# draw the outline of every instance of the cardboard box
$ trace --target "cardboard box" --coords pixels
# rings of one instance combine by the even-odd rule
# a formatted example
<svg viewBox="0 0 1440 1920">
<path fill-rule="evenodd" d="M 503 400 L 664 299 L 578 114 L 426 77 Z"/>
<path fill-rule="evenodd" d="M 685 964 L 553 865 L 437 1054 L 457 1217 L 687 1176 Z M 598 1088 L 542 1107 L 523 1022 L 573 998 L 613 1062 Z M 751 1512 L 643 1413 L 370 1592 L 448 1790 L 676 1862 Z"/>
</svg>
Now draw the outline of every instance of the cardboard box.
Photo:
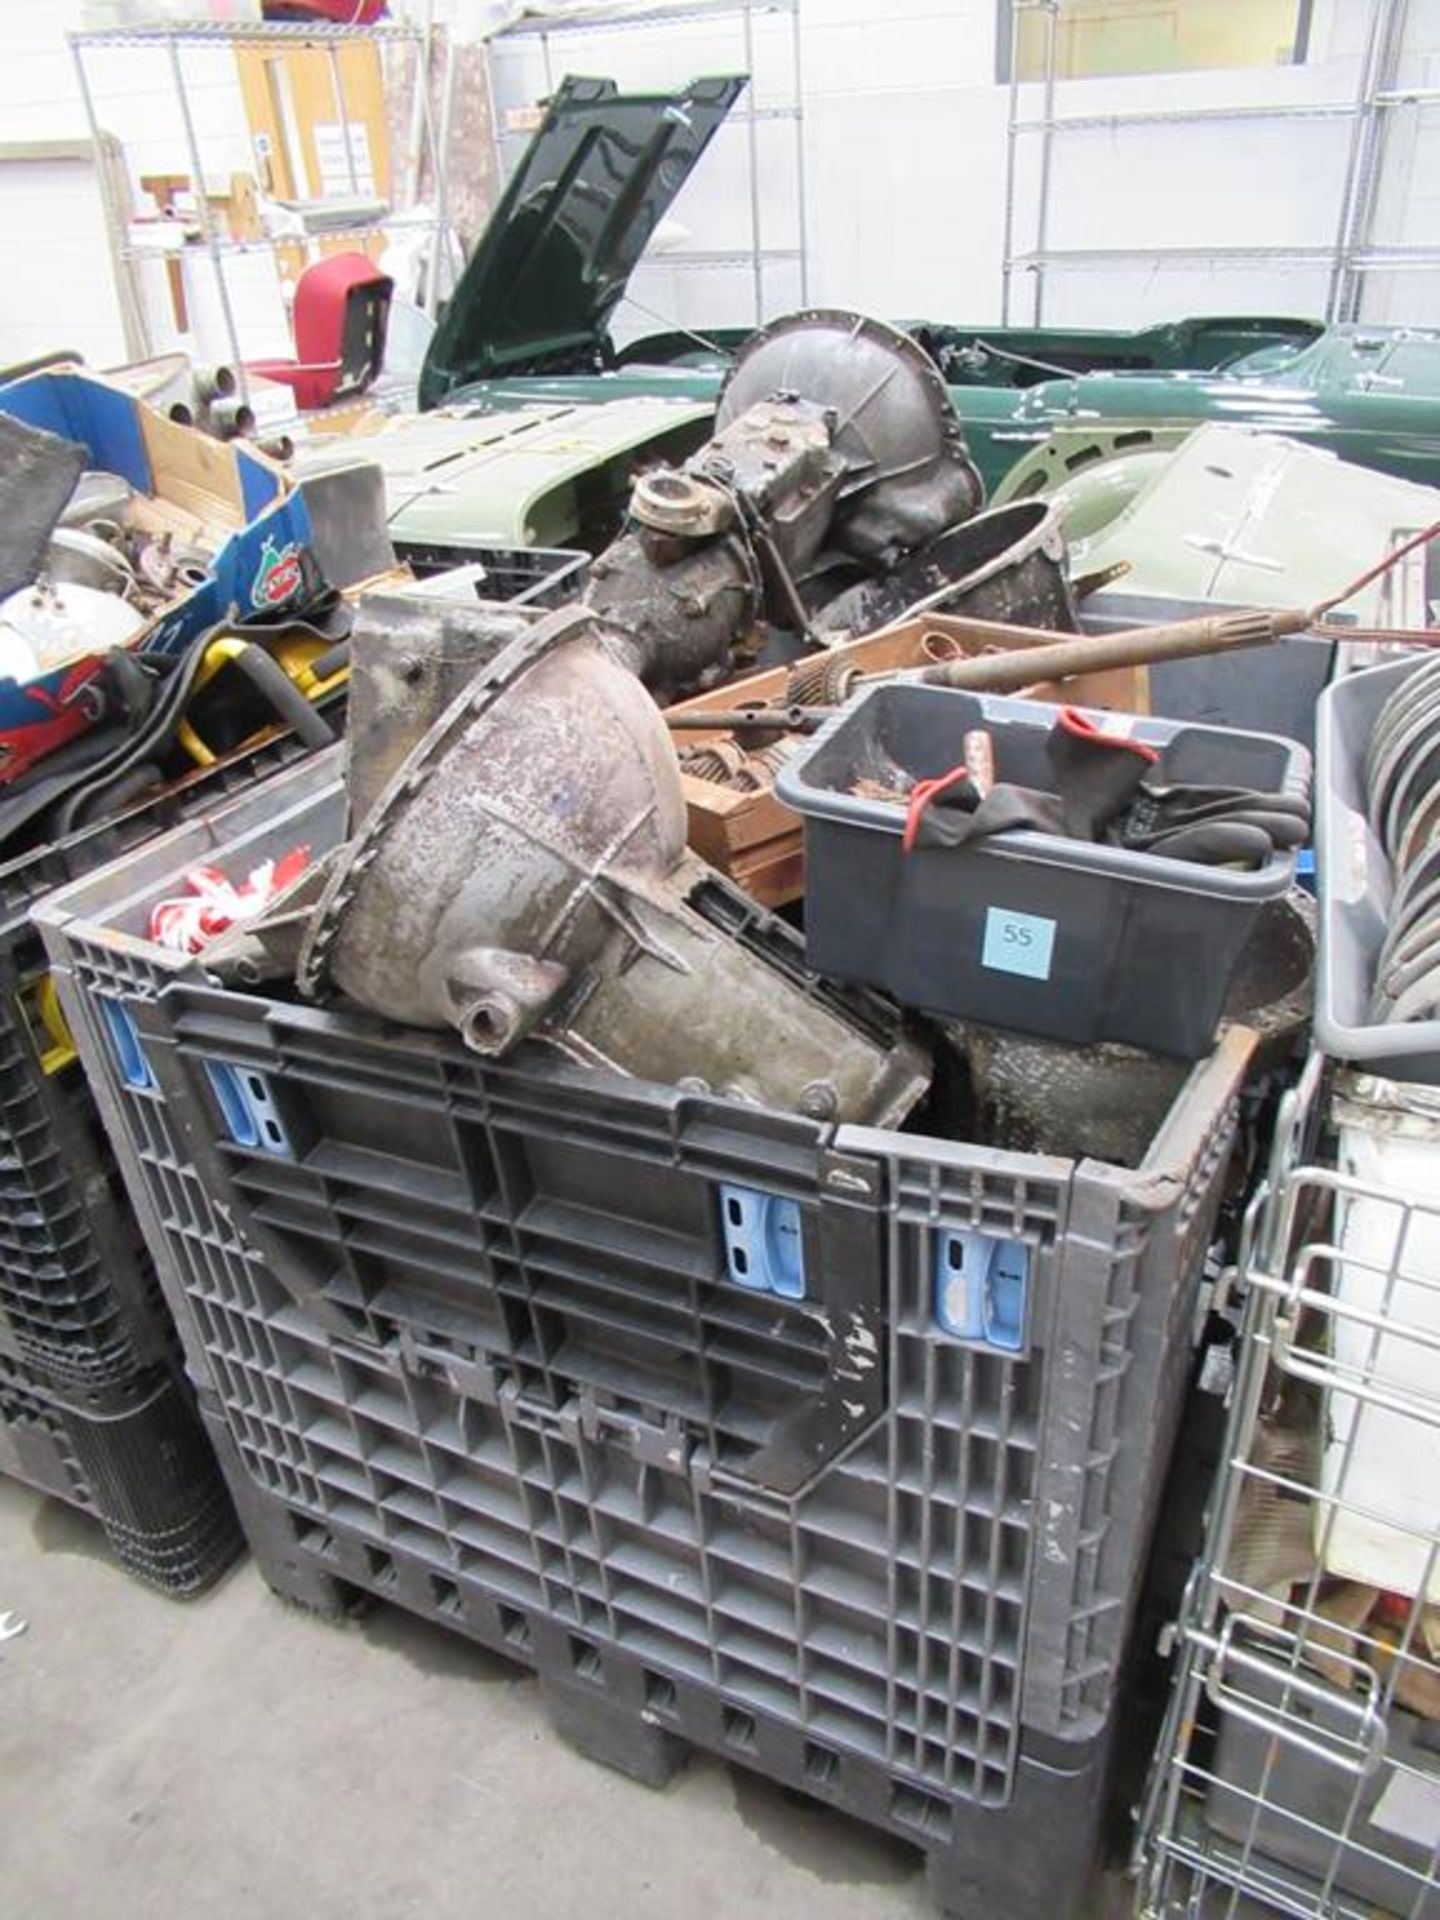
<svg viewBox="0 0 1440 1920">
<path fill-rule="evenodd" d="M 207 555 L 210 577 L 162 607 L 133 643 L 139 651 L 173 653 L 220 621 L 276 611 L 312 595 L 320 581 L 343 588 L 395 564 L 384 522 L 383 484 L 377 470 L 368 493 L 353 493 L 339 504 L 324 499 L 328 477 L 294 485 L 282 467 L 242 440 L 222 442 L 167 418 L 130 393 L 80 369 L 45 370 L 0 388 L 0 411 L 85 447 L 87 466 L 121 475 L 138 495 L 129 512 L 139 524 Z M 79 696 L 101 666 L 101 656 L 82 656 L 24 683 L 0 678 L 0 773 L 11 778 L 91 725 L 90 704 Z"/>
</svg>

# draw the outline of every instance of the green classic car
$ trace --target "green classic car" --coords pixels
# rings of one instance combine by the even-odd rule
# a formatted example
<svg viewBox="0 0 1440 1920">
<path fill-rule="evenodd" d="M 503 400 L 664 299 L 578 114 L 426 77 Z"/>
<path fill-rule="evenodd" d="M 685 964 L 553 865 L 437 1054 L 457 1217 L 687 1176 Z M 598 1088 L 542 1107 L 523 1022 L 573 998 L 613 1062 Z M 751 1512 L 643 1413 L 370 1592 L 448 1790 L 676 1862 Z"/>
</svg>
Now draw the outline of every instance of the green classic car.
<svg viewBox="0 0 1440 1920">
<path fill-rule="evenodd" d="M 674 331 L 647 336 L 617 351 L 609 332 L 617 308 L 649 239 L 746 84 L 743 75 L 698 79 L 677 94 L 621 94 L 611 80 L 565 78 L 514 172 L 445 310 L 422 372 L 419 395 L 421 409 L 481 396 L 510 399 L 514 380 L 526 382 L 520 398 L 535 397 L 529 381 L 549 376 L 623 377 L 631 391 L 673 392 L 667 380 L 686 382 L 686 398 L 710 398 L 735 352 L 754 330 Z M 900 321 L 931 355 L 954 389 L 1027 389 L 1056 377 L 1104 370 L 1117 373 L 1214 372 L 1261 355 L 1274 364 L 1312 345 L 1325 331 L 1316 321 L 1264 316 L 1192 318 L 1134 331 L 1000 330 Z M 609 385 L 571 390 L 544 397 L 609 399 L 616 389 Z"/>
<path fill-rule="evenodd" d="M 1057 480 L 1100 457 L 1135 446 L 1176 444 L 1179 435 L 1209 421 L 1288 435 L 1365 467 L 1428 485 L 1440 485 L 1440 331 L 1258 320 L 1186 321 L 1147 331 L 1151 340 L 1234 340 L 1241 329 L 1308 328 L 1309 344 L 1255 348 L 1217 369 L 1086 371 L 1039 379 L 1031 385 L 958 382 L 953 351 L 941 363 L 974 460 L 992 494 L 1025 456 L 1045 449 Z M 714 398 L 725 368 L 649 364 L 631 350 L 624 364 L 606 372 L 475 381 L 451 398 L 501 409 L 539 399 L 594 402 L 641 394 L 696 401 Z M 985 355 L 1031 339 L 1039 352 L 1043 334 L 1004 334 L 912 323 L 905 327 L 934 353 L 939 340 L 964 341 L 966 354 Z M 1137 352 L 1147 333 L 1063 336 L 1069 348 L 1089 337 L 1096 351 Z"/>
<path fill-rule="evenodd" d="M 558 89 L 446 308 L 419 383 L 423 418 L 394 422 L 366 446 L 389 475 L 393 531 L 399 538 L 594 545 L 608 535 L 635 466 L 682 455 L 704 438 L 709 412 L 746 330 L 660 332 L 616 349 L 610 329 L 630 276 L 660 220 L 746 84 L 736 75 L 697 80 L 678 93 L 620 94 L 613 81 L 567 78 Z M 1440 483 L 1440 333 L 1339 326 L 1281 316 L 1197 317 L 1134 331 L 1010 330 L 903 321 L 945 376 L 988 491 L 1007 497 L 1047 489 L 1103 456 L 1138 448 L 1167 448 L 1206 420 L 1282 433 L 1401 478 Z"/>
</svg>

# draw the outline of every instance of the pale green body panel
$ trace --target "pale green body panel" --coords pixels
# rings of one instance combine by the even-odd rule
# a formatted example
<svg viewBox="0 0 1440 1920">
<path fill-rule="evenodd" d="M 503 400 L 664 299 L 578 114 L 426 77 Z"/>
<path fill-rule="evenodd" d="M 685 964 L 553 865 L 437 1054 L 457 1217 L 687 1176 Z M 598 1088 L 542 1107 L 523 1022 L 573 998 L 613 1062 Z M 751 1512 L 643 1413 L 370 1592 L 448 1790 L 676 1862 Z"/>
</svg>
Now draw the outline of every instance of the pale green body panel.
<svg viewBox="0 0 1440 1920">
<path fill-rule="evenodd" d="M 1338 591 L 1384 556 L 1404 536 L 1440 520 L 1440 491 L 1361 468 L 1295 441 L 1219 425 L 1200 427 L 1157 466 L 1154 454 L 1117 458 L 1082 473 L 1055 492 L 1070 507 L 1071 569 L 1077 577 L 1125 564 L 1122 592 L 1228 604 L 1281 607 L 1313 604 Z M 1422 625 L 1434 617 L 1425 583 L 1423 555 L 1374 584 L 1346 604 L 1342 616 L 1363 625 Z"/>
<path fill-rule="evenodd" d="M 398 540 L 460 542 L 478 545 L 566 547 L 584 543 L 589 521 L 597 516 L 619 525 L 632 469 L 704 440 L 713 410 L 709 403 L 633 394 L 603 406 L 547 401 L 489 413 L 464 405 L 394 419 L 372 434 L 306 450 L 297 463 L 302 473 L 351 463 L 358 458 L 377 461 L 384 471 L 390 534 Z"/>
</svg>

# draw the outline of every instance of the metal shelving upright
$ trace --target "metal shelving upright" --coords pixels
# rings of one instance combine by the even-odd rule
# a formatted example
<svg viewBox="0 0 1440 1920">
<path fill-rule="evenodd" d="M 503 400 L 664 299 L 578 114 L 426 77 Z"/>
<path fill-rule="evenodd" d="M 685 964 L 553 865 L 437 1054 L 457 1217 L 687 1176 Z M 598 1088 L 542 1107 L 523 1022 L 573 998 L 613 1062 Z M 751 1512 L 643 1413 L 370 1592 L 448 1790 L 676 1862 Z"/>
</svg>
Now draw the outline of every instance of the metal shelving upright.
<svg viewBox="0 0 1440 1920">
<path fill-rule="evenodd" d="M 218 303 L 236 376 L 245 390 L 245 355 L 224 268 L 226 257 L 317 241 L 368 237 L 398 219 L 394 211 L 354 226 L 328 226 L 302 237 L 237 239 L 221 232 L 204 190 L 203 138 L 190 95 L 182 54 L 189 47 L 316 47 L 328 55 L 332 91 L 353 192 L 359 185 L 338 51 L 347 41 L 408 45 L 412 50 L 424 138 L 436 184 L 435 207 L 424 223 L 433 228 L 432 247 L 440 246 L 444 222 L 443 169 L 440 161 L 425 32 L 412 25 L 386 21 L 362 27 L 318 22 L 236 22 L 201 20 L 192 22 L 128 26 L 72 32 L 67 36 L 98 162 L 108 141 L 86 59 L 93 51 L 164 50 L 181 120 L 194 190 L 200 248 L 212 264 Z M 173 257 L 134 248 L 126 231 L 112 235 L 116 259 L 131 268 L 138 259 Z"/>
<path fill-rule="evenodd" d="M 553 92 L 559 77 L 553 59 L 554 43 L 578 36 L 641 27 L 692 26 L 733 20 L 739 24 L 744 70 L 753 77 L 743 103 L 730 118 L 746 130 L 751 240 L 749 249 L 729 251 L 683 251 L 665 254 L 665 266 L 685 270 L 711 270 L 750 266 L 757 326 L 766 319 L 765 269 L 768 263 L 794 262 L 798 270 L 800 305 L 808 302 L 802 61 L 800 0 L 673 0 L 672 4 L 630 8 L 597 6 L 580 16 L 532 17 L 505 28 L 491 39 L 491 52 L 509 42 L 540 41 L 546 91 Z M 769 120 L 793 123 L 798 244 L 791 248 L 765 244 L 760 178 L 759 125 Z M 793 86 L 787 103 L 760 108 L 754 101 L 755 20 L 770 16 L 789 17 Z M 498 114 L 492 114 L 500 173 L 506 172 L 503 142 L 506 136 Z"/>
<path fill-rule="evenodd" d="M 1033 325 L 1044 324 L 1047 268 L 1098 268 L 1121 263 L 1279 265 L 1328 268 L 1327 319 L 1357 319 L 1365 273 L 1440 267 L 1440 247 L 1376 247 L 1373 230 L 1387 118 L 1397 108 L 1440 100 L 1440 89 L 1399 89 L 1396 82 L 1410 0 L 1375 0 L 1357 92 L 1352 100 L 1257 104 L 1081 114 L 1055 113 L 1057 32 L 1061 0 L 1012 0 L 1002 267 L 1002 323 L 1011 323 L 1015 278 L 1022 272 L 1031 276 Z M 1055 248 L 1048 244 L 1054 150 L 1057 136 L 1137 127 L 1166 128 L 1205 123 L 1269 123 L 1330 120 L 1352 128 L 1342 200 L 1334 241 L 1328 245 L 1252 245 L 1157 248 L 1138 246 Z M 1040 143 L 1032 246 L 1016 250 L 1019 140 L 1038 134 Z M 1019 40 L 1023 16 L 1038 13 L 1045 17 L 1045 70 L 1038 84 L 1019 81 Z M 1043 102 L 1038 117 L 1022 118 L 1022 85 L 1040 84 Z"/>
<path fill-rule="evenodd" d="M 1347 188 L 1337 240 L 1337 255 L 1332 281 L 1329 318 L 1352 321 L 1360 318 L 1366 274 L 1440 268 L 1440 247 L 1381 247 L 1376 244 L 1375 224 L 1387 146 L 1401 111 L 1419 112 L 1440 102 L 1440 88 L 1409 88 L 1399 85 L 1399 71 L 1406 48 L 1412 8 L 1411 0 L 1377 0 L 1363 83 L 1365 109 L 1358 119 L 1347 175 Z"/>
</svg>

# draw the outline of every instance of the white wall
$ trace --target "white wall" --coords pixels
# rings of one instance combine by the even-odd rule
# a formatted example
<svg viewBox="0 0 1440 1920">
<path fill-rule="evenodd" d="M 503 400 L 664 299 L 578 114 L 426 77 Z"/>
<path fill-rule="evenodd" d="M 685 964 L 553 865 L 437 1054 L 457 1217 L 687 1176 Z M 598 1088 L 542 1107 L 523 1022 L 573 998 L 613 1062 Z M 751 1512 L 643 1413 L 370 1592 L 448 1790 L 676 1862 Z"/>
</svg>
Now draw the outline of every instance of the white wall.
<svg viewBox="0 0 1440 1920">
<path fill-rule="evenodd" d="M 0 168 L 0 242 L 4 246 L 9 289 L 0 303 L 0 365 L 59 348 L 70 348 L 97 362 L 124 357 L 124 339 L 116 306 L 99 192 L 92 164 L 67 159 L 12 161 Z M 79 7 L 64 0 L 42 7 L 25 5 L 23 0 L 0 0 L 0 139 L 9 144 L 84 138 L 87 131 L 62 33 Z"/>
<path fill-rule="evenodd" d="M 51 139 L 82 135 L 87 129 L 64 37 L 67 29 L 79 23 L 80 0 L 46 0 L 44 5 L 29 4 L 29 0 L 0 0 L 0 135 L 7 140 Z"/>
<path fill-rule="evenodd" d="M 38 351 L 36 340 L 79 348 L 94 365 L 126 358 L 97 184 L 92 169 L 49 163 L 0 169 L 0 236 L 16 252 L 7 265 L 24 280 L 25 297 L 0 299 L 0 362 Z M 66 32 L 82 24 L 83 0 L 0 0 L 0 141 L 85 137 L 89 125 Z M 191 172 L 180 108 L 163 49 L 90 50 L 85 65 L 100 124 L 122 142 L 132 183 L 145 173 Z M 182 55 L 207 178 L 222 183 L 232 170 L 253 169 L 249 135 L 228 48 L 189 48 Z M 157 352 L 180 345 L 203 361 L 231 357 L 215 274 L 208 258 L 196 255 L 184 261 L 190 330 L 177 338 L 163 261 L 144 261 L 139 269 L 141 297 L 152 321 L 152 344 Z M 225 277 L 247 357 L 292 353 L 289 325 L 272 259 L 268 255 L 236 256 L 226 262 Z"/>
<path fill-rule="evenodd" d="M 808 299 L 885 314 L 994 323 L 1000 315 L 1006 92 L 996 81 L 996 0 L 800 0 Z M 1332 240 L 1350 130 L 1343 120 L 1107 129 L 1061 136 L 1056 147 L 1049 244 L 1056 247 L 1328 246 Z M 93 186 L 75 165 L 24 182 L 25 211 L 0 170 L 0 232 L 20 251 L 26 295 L 0 302 L 0 360 L 35 350 L 36 339 L 79 344 L 96 360 L 122 354 Z M 1048 272 L 1044 318 L 1053 323 L 1131 324 L 1190 311 L 1320 310 L 1328 287 L 1325 270 L 1276 262 L 1166 264 L 1151 257 Z M 1370 0 L 1316 0 L 1311 61 L 1303 68 L 1063 82 L 1056 101 L 1062 115 L 1251 103 L 1349 101 L 1355 92 Z M 741 21 L 736 16 L 698 26 L 636 26 L 553 37 L 550 80 L 537 39 L 502 39 L 492 47 L 498 113 L 535 102 L 566 70 L 612 75 L 628 86 L 665 86 L 747 65 Z M 79 19 L 81 0 L 0 0 L 0 140 L 80 134 L 86 124 L 63 31 Z M 101 120 L 127 144 L 132 171 L 189 169 L 163 54 L 124 51 L 91 56 Z M 1388 143 L 1376 224 L 1385 245 L 1440 245 L 1440 106 L 1398 110 Z M 686 248 L 712 253 L 749 247 L 751 215 L 747 126 L 738 118 L 724 128 L 674 208 Z M 622 309 L 622 333 L 654 330 L 654 314 L 694 327 L 751 322 L 756 300 L 749 266 L 680 270 L 656 255 L 637 274 L 633 292 L 650 312 Z M 249 161 L 244 121 L 225 52 L 186 53 L 207 168 L 218 176 Z M 778 117 L 757 124 L 761 223 L 766 246 L 793 249 L 800 235 L 794 124 Z M 247 258 L 228 269 L 248 355 L 285 351 L 285 314 L 269 263 Z M 754 98 L 763 111 L 794 101 L 795 73 L 788 16 L 758 16 L 753 49 Z M 1440 314 L 1440 273 L 1394 273 L 1369 283 L 1366 311 L 1375 318 L 1433 320 Z M 1413 0 L 1405 83 L 1440 87 L 1440 0 Z M 226 352 L 208 261 L 190 263 L 195 352 L 210 358 Z M 1026 138 L 1016 198 L 1017 248 L 1033 242 L 1037 137 Z M 802 288 L 793 262 L 769 263 L 761 303 L 767 316 L 799 303 Z M 147 269 L 151 310 L 163 321 L 166 297 L 161 267 Z M 1017 282 L 1013 318 L 1029 319 L 1031 286 Z M 1040 88 L 1024 88 L 1021 112 L 1038 115 Z M 438 0 L 441 18 L 463 0 Z"/>
<path fill-rule="evenodd" d="M 83 157 L 12 159 L 0 164 L 0 231 L 13 274 L 23 260 L 23 295 L 15 278 L 9 295 L 0 301 L 0 365 L 31 359 L 61 349 L 76 352 L 93 365 L 111 364 L 126 358 L 125 338 L 114 294 L 105 224 L 93 164 L 86 146 Z"/>
<path fill-rule="evenodd" d="M 996 82 L 996 0 L 801 0 L 809 299 L 882 313 L 993 322 L 1000 316 L 1007 90 Z M 1156 260 L 1158 249 L 1329 248 L 1334 238 L 1350 137 L 1348 121 L 1293 119 L 1072 132 L 1056 137 L 1048 244 L 1051 248 L 1140 248 L 1150 257 L 1048 269 L 1044 318 L 1055 324 L 1130 324 L 1198 311 L 1321 311 L 1329 285 L 1325 267 L 1285 261 Z M 1357 87 L 1371 0 L 1316 0 L 1309 61 L 1304 67 L 1063 82 L 1057 89 L 1056 113 L 1093 115 L 1241 105 L 1350 103 Z M 678 84 L 697 74 L 743 66 L 739 23 L 553 35 L 550 70 L 611 74 L 626 85 Z M 1390 140 L 1380 211 L 1385 240 L 1410 245 L 1440 243 L 1440 106 L 1408 110 L 1409 133 Z M 675 208 L 697 249 L 748 243 L 748 186 L 743 129 L 726 129 Z M 749 274 L 669 273 L 657 262 L 636 279 L 637 295 L 687 325 L 745 322 L 754 316 Z M 771 244 L 792 243 L 796 225 L 788 127 L 764 123 L 762 222 Z M 539 98 L 548 83 L 536 40 L 495 42 L 494 85 L 499 113 Z M 1440 273 L 1410 273 L 1372 282 L 1366 311 L 1378 318 L 1435 319 Z M 793 97 L 787 21 L 758 21 L 754 70 L 762 107 Z M 1440 3 L 1412 0 L 1407 83 L 1440 84 Z M 1016 196 L 1016 251 L 1034 245 L 1039 136 L 1022 138 Z M 790 305 L 799 287 L 778 270 L 767 278 L 766 312 Z M 1022 275 L 1014 283 L 1013 319 L 1031 315 L 1033 284 Z M 1042 89 L 1021 88 L 1021 118 L 1039 117 Z M 654 324 L 634 311 L 624 316 L 628 334 Z"/>
</svg>

